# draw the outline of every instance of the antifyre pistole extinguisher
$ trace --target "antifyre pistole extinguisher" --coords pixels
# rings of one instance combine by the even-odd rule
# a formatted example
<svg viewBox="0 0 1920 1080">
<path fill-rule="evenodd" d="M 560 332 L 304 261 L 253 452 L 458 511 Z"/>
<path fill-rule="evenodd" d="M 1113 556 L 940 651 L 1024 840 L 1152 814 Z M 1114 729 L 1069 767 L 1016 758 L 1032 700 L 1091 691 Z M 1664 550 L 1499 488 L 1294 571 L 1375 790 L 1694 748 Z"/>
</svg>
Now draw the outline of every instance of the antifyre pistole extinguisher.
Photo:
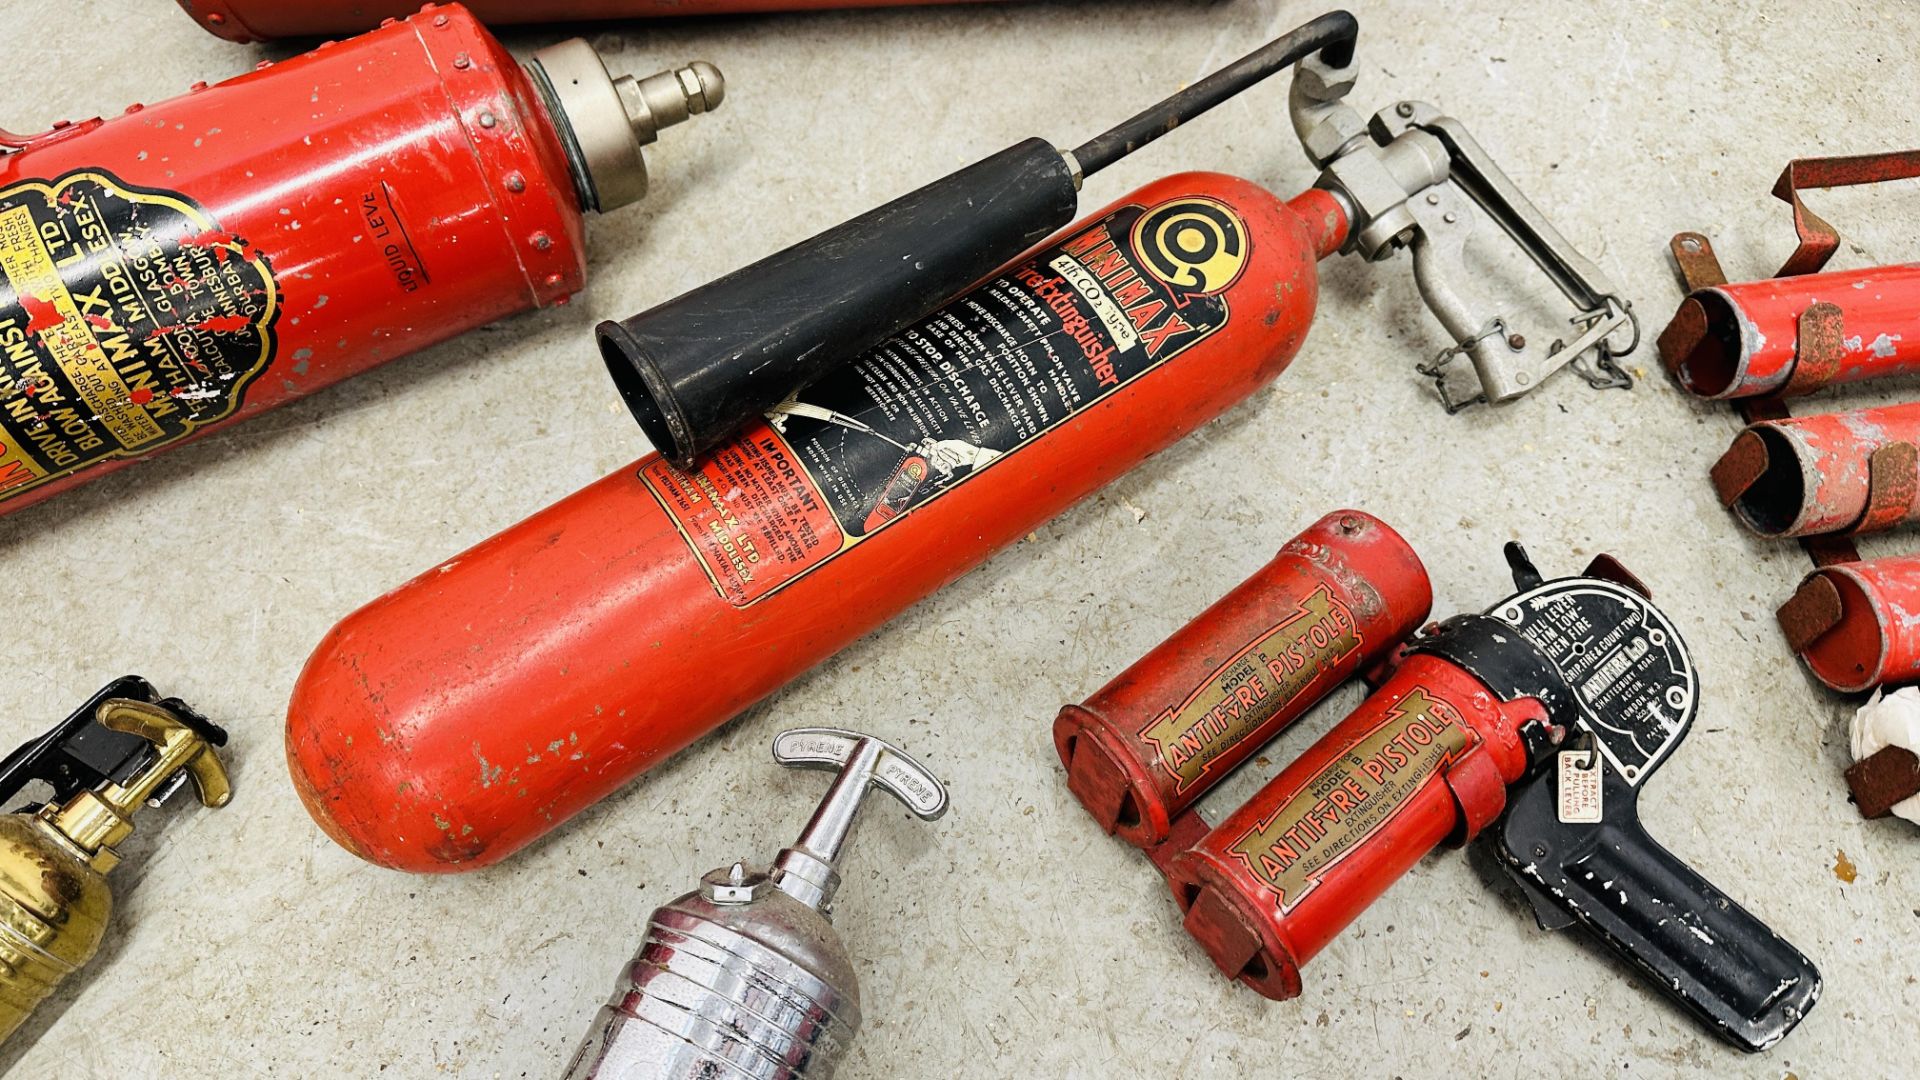
<svg viewBox="0 0 1920 1080">
<path fill-rule="evenodd" d="M 1544 581 L 1516 544 L 1507 548 L 1518 592 L 1480 614 L 1458 616 L 1400 642 L 1384 614 L 1423 612 L 1430 595 L 1417 559 L 1385 525 L 1350 509 L 1329 516 L 1283 549 L 1282 556 L 1134 664 L 1083 705 L 1064 708 L 1053 728 L 1071 789 L 1103 827 L 1146 849 L 1173 889 L 1189 932 L 1227 976 L 1275 1000 L 1302 994 L 1302 966 L 1429 852 L 1485 835 L 1547 929 L 1583 925 L 1724 1039 L 1751 1052 L 1784 1038 L 1819 998 L 1820 974 L 1800 952 L 1652 839 L 1638 822 L 1638 794 L 1688 733 L 1700 699 L 1698 678 L 1683 640 L 1637 579 L 1605 555 L 1578 576 Z M 1256 794 L 1210 829 L 1191 805 L 1250 754 L 1275 751 L 1271 738 L 1371 656 L 1374 693 Z M 1123 804 L 1174 810 L 1170 823 L 1145 831 L 1111 812 L 1115 791 Z"/>
<path fill-rule="evenodd" d="M 449 4 L 219 83 L 198 83 L 184 96 L 24 137 L 0 133 L 0 513 L 14 510 L 194 437 L 514 312 L 566 301 L 584 285 L 584 211 L 610 210 L 640 198 L 647 188 L 642 149 L 662 128 L 718 106 L 724 89 L 718 71 L 703 62 L 641 79 L 611 77 L 593 49 L 578 38 L 541 50 L 523 68 L 461 5 Z"/>
<path fill-rule="evenodd" d="M 667 456 L 646 457 L 360 609 L 328 634 L 302 672 L 288 712 L 288 754 L 296 785 L 316 818 L 342 845 L 383 866 L 443 872 L 495 863 L 1257 389 L 1283 370 L 1305 337 L 1317 297 L 1316 260 L 1343 249 L 1378 258 L 1411 244 L 1424 279 L 1447 268 L 1469 213 L 1444 182 L 1459 171 L 1488 182 L 1463 185 L 1490 216 L 1540 242 L 1527 250 L 1571 280 L 1569 250 L 1453 120 L 1406 101 L 1365 122 L 1341 101 L 1352 82 L 1353 19 L 1340 12 L 1310 24 L 1069 153 L 1034 138 L 803 244 L 603 331 L 601 345 L 627 399 Z M 1296 61 L 1296 121 L 1326 169 L 1319 185 L 1288 201 L 1235 177 L 1189 172 L 1153 182 L 1047 239 L 1072 216 L 1078 181 L 1255 80 Z M 1541 350 L 1526 360 L 1564 366 L 1578 354 Z M 868 347 L 853 363 L 834 363 L 834 348 Z"/>
<path fill-rule="evenodd" d="M 1146 850 L 1178 845 L 1176 831 L 1190 844 L 1198 818 L 1191 809 L 1213 786 L 1337 687 L 1393 661 L 1402 643 L 1427 619 L 1433 595 L 1427 573 L 1417 554 L 1395 530 L 1371 515 L 1352 509 L 1335 511 L 1285 543 L 1271 561 L 1083 702 L 1064 707 L 1053 724 L 1053 737 L 1073 793 L 1103 828 Z"/>
</svg>

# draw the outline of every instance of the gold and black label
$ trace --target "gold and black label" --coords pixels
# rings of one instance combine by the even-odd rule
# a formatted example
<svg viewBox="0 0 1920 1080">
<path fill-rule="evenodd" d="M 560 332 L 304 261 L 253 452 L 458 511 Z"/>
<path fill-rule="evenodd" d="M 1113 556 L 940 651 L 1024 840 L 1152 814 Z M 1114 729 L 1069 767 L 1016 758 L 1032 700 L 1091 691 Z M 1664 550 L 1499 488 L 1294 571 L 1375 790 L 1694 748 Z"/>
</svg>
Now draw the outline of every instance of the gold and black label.
<svg viewBox="0 0 1920 1080">
<path fill-rule="evenodd" d="M 1228 852 L 1277 895 L 1280 912 L 1287 913 L 1318 885 L 1326 873 L 1388 822 L 1426 782 L 1458 759 L 1471 743 L 1459 710 L 1418 685 L 1393 706 L 1379 725 L 1311 778 L 1269 818 L 1256 824 L 1230 846 Z"/>
<path fill-rule="evenodd" d="M 1149 207 L 1126 205 L 1005 271 L 768 411 L 765 424 L 756 424 L 685 474 L 652 457 L 638 474 L 685 537 L 721 598 L 747 607 L 803 577 L 951 491 L 1226 327 L 1232 317 L 1227 289 L 1239 278 L 1254 248 L 1241 216 L 1217 199 L 1183 198 Z"/>
<path fill-rule="evenodd" d="M 1155 747 L 1160 767 L 1174 780 L 1176 793 L 1183 793 L 1200 783 L 1212 766 L 1327 673 L 1362 647 L 1363 639 L 1351 610 L 1322 584 L 1292 612 L 1211 672 L 1183 702 L 1162 712 L 1138 733 Z"/>
<path fill-rule="evenodd" d="M 179 193 L 133 188 L 101 170 L 72 172 L 52 182 L 28 180 L 0 188 L 0 502 L 102 461 L 152 452 L 232 413 L 273 356 L 272 324 L 278 307 L 277 289 L 266 259 Z"/>
</svg>

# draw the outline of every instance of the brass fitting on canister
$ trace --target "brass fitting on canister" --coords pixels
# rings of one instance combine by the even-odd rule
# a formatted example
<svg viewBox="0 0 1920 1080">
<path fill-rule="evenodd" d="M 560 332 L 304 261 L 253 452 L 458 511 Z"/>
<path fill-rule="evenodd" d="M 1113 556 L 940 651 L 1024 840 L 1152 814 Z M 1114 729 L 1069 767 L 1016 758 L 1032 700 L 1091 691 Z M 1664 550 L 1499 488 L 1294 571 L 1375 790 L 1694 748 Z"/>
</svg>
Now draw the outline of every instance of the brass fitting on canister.
<svg viewBox="0 0 1920 1080">
<path fill-rule="evenodd" d="M 53 787 L 53 799 L 0 816 L 0 1042 L 9 1037 L 62 981 L 92 958 L 104 934 L 114 901 L 105 876 L 121 859 L 114 848 L 133 832 L 132 818 L 142 804 L 157 805 L 189 781 L 203 805 L 224 807 L 232 798 L 228 775 L 212 747 L 225 743 L 225 733 L 176 700 L 157 700 L 145 681 L 128 677 L 109 685 L 59 727 L 13 752 L 0 767 L 0 805 L 11 802 L 28 782 L 39 780 Z"/>
</svg>

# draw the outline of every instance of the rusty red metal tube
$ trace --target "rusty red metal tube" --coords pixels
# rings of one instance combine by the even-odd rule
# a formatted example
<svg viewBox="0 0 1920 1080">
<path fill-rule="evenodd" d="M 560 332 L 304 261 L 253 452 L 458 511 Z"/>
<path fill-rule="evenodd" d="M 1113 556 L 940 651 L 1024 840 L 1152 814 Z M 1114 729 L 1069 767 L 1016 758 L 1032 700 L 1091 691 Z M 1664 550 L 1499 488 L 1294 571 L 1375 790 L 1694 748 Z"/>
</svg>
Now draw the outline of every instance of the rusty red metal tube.
<svg viewBox="0 0 1920 1080">
<path fill-rule="evenodd" d="M 1695 290 L 1683 303 L 1658 342 L 1663 362 L 1679 384 L 1700 397 L 1716 400 L 1773 395 L 1796 396 L 1833 384 L 1920 372 L 1920 263 L 1759 280 Z"/>
<path fill-rule="evenodd" d="M 347 34 L 374 28 L 384 19 L 401 17 L 420 9 L 417 0 L 177 0 L 181 7 L 206 30 L 231 41 L 246 43 L 290 37 Z M 490 25 L 603 20 L 629 18 L 732 14 L 769 11 L 925 5 L 960 2 L 956 0 L 538 0 L 471 0 L 466 4 L 480 20 Z"/>
<path fill-rule="evenodd" d="M 1920 445 L 1920 403 L 1758 422 L 1742 430 L 1712 470 L 1712 480 L 1722 500 L 1744 524 L 1763 536 L 1786 537 L 1877 531 L 1911 520 L 1915 514 L 1915 493 L 1920 477 L 1915 448 Z"/>
<path fill-rule="evenodd" d="M 1839 692 L 1861 692 L 1881 685 L 1920 682 L 1920 554 L 1825 566 L 1808 575 L 1792 598 L 1778 610 L 1778 618 L 1789 643 L 1819 681 Z"/>
<path fill-rule="evenodd" d="M 1166 841 L 1174 820 L 1235 767 L 1343 682 L 1383 659 L 1424 622 L 1431 608 L 1431 585 L 1418 555 L 1392 528 L 1359 510 L 1331 512 L 1282 547 L 1275 558 L 1081 704 L 1065 706 L 1054 723 L 1054 739 L 1074 794 L 1104 828 L 1145 849 Z"/>
</svg>

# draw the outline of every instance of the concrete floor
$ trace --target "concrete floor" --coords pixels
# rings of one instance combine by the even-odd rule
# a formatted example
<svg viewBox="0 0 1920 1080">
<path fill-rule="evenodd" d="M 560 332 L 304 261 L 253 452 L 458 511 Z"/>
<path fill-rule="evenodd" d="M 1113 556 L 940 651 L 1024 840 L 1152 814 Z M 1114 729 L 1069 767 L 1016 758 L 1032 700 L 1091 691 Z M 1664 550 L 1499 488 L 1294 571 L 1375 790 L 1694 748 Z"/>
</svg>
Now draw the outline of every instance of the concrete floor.
<svg viewBox="0 0 1920 1080">
<path fill-rule="evenodd" d="M 659 147 L 650 202 L 591 223 L 591 287 L 576 305 L 509 320 L 0 522 L 0 565 L 11 587 L 0 688 L 6 746 L 44 729 L 110 676 L 139 671 L 229 726 L 236 799 L 228 809 L 152 816 L 114 880 L 124 899 L 101 955 L 0 1052 L 17 1078 L 236 1076 L 542 1077 L 557 1074 L 654 906 L 733 857 L 764 859 L 795 833 L 826 781 L 771 765 L 766 744 L 784 726 L 833 723 L 896 739 L 950 781 L 954 811 L 932 826 L 885 807 L 863 825 L 836 920 L 857 957 L 870 1017 L 843 1077 L 1127 1076 L 1880 1076 L 1904 1072 L 1912 1052 L 1920 914 L 1913 826 L 1860 820 L 1843 794 L 1847 702 L 1812 686 L 1770 618 L 1805 566 L 1797 549 L 1748 539 L 1716 505 L 1704 474 L 1736 423 L 1675 393 L 1643 350 L 1636 390 L 1597 392 L 1564 375 L 1514 406 L 1446 417 L 1411 367 L 1442 344 L 1405 263 L 1331 262 L 1314 335 L 1280 382 L 496 870 L 422 879 L 364 865 L 323 838 L 293 797 L 281 755 L 282 712 L 296 672 L 326 628 L 360 603 L 640 454 L 645 448 L 587 344 L 593 322 L 644 308 L 1030 133 L 1073 141 L 1320 10 L 1299 2 L 1110 1 L 602 26 L 592 40 L 634 72 L 702 56 L 730 76 L 727 106 Z M 1066 792 L 1047 724 L 1268 558 L 1275 546 L 1326 509 L 1368 508 L 1408 535 L 1433 572 L 1437 614 L 1479 608 L 1509 591 L 1498 545 L 1519 537 L 1551 574 L 1612 551 L 1648 580 L 1693 646 L 1707 699 L 1693 733 L 1642 800 L 1649 830 L 1817 961 L 1827 989 L 1808 1021 L 1764 1057 L 1727 1050 L 1579 937 L 1543 934 L 1485 858 L 1446 852 L 1426 860 L 1306 969 L 1301 998 L 1274 1004 L 1222 981 L 1179 928 L 1175 906 L 1142 858 L 1096 831 Z M 1766 193 L 1788 157 L 1915 146 L 1920 11 L 1905 3 L 1359 4 L 1363 108 L 1420 97 L 1459 117 L 1658 330 L 1679 298 L 1664 242 L 1683 227 L 1708 231 L 1735 278 L 1771 271 L 1791 245 L 1787 212 Z M 0 120 L 21 131 L 163 97 L 275 54 L 206 37 L 164 0 L 6 3 L 14 62 L 0 69 Z M 1291 192 L 1313 177 L 1286 127 L 1280 83 L 1233 103 L 1089 184 L 1089 208 L 1181 168 L 1223 169 Z M 1904 261 L 1920 250 L 1920 191 L 1908 184 L 1815 197 L 1850 239 L 1835 265 Z M 1265 755 L 1269 775 L 1358 698 L 1351 687 Z M 1835 408 L 1912 396 L 1905 384 L 1821 399 Z M 1223 813 L 1262 779 L 1244 775 L 1207 804 Z M 511 33 L 520 51 L 564 35 Z M 1909 533 L 1867 547 L 1910 551 Z"/>
</svg>

